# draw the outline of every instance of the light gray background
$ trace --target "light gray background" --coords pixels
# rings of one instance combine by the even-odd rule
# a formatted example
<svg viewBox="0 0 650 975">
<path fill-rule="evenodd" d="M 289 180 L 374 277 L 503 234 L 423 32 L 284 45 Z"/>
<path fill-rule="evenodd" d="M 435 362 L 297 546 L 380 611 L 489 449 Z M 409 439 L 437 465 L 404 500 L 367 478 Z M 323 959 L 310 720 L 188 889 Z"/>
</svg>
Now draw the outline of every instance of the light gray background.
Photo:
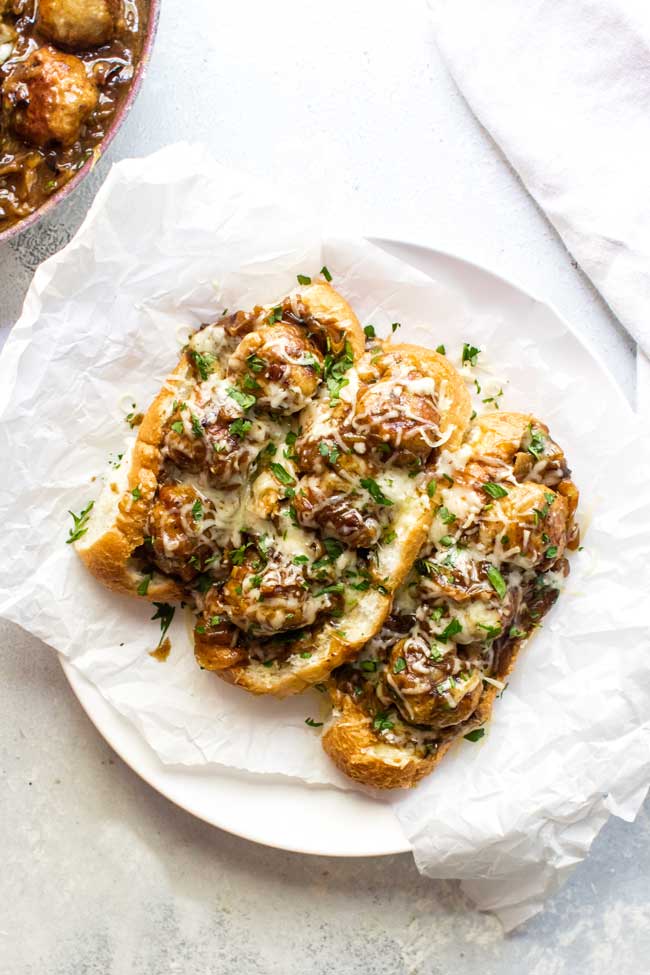
<svg viewBox="0 0 650 975">
<path fill-rule="evenodd" d="M 650 968 L 650 802 L 633 826 L 610 820 L 584 863 L 541 915 L 505 939 L 495 919 L 472 911 L 454 885 L 420 878 L 409 855 L 360 861 L 302 857 L 254 846 L 194 820 L 145 786 L 102 742 L 73 696 L 52 652 L 11 625 L 2 624 L 1 693 L 4 867 L 0 872 L 0 972 L 4 975 L 248 975 L 254 973 L 390 973 L 394 975 L 457 973 L 554 975 L 644 973 Z M 633 346 L 578 269 L 452 84 L 435 50 L 423 0 L 396 3 L 299 0 L 274 4 L 243 0 L 231 5 L 208 0 L 164 0 L 160 30 L 145 89 L 108 155 L 73 199 L 39 227 L 0 250 L 0 337 L 16 319 L 35 267 L 70 239 L 113 160 L 143 154 L 180 138 L 206 142 L 221 160 L 292 183 L 300 193 L 317 199 L 332 223 L 353 218 L 369 234 L 415 239 L 485 264 L 555 305 L 598 347 L 632 399 L 634 388 Z"/>
</svg>

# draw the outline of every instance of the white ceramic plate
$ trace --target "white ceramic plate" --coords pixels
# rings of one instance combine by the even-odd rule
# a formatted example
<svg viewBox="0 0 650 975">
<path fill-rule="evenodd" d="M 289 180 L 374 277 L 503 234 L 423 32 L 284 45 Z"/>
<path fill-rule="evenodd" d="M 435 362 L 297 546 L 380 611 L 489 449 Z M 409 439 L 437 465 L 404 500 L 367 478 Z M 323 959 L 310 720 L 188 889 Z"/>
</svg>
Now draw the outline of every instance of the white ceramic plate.
<svg viewBox="0 0 650 975">
<path fill-rule="evenodd" d="M 128 721 L 120 715 L 74 667 L 61 657 L 63 669 L 78 699 L 101 734 L 127 764 L 156 790 L 181 807 L 209 823 L 242 837 L 271 846 L 298 852 L 335 856 L 369 856 L 406 852 L 411 848 L 390 805 L 355 792 L 345 792 L 332 788 L 314 787 L 286 778 L 240 773 L 214 765 L 204 770 L 165 766 Z M 459 258 L 412 243 L 376 239 L 372 241 L 427 274 L 463 293 L 469 310 L 493 311 L 512 321 L 524 321 L 533 304 L 540 306 L 535 299 L 504 279 Z M 624 395 L 601 361 L 600 365 L 618 396 Z M 559 317 L 551 308 L 543 306 L 549 323 L 557 323 Z M 592 349 L 585 349 L 585 356 L 596 358 Z"/>
</svg>

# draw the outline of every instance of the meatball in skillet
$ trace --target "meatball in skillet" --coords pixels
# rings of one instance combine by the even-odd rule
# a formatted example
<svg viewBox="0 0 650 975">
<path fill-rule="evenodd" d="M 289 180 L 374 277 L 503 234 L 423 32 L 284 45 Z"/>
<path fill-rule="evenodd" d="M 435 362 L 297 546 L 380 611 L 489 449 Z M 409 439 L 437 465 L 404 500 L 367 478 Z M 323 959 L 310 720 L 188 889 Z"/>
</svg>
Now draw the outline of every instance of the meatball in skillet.
<svg viewBox="0 0 650 975">
<path fill-rule="evenodd" d="M 100 46 L 112 40 L 117 34 L 122 14 L 122 0 L 40 0 L 37 26 L 45 36 L 59 46 L 75 50 L 81 50 Z"/>
<path fill-rule="evenodd" d="M 16 135 L 33 145 L 42 148 L 52 143 L 58 143 L 65 146 L 73 144 L 79 137 L 82 125 L 97 105 L 98 91 L 93 81 L 87 76 L 83 62 L 74 56 L 57 51 L 50 47 L 43 47 L 32 53 L 25 61 L 18 64 L 4 82 L 2 96 L 3 113 L 10 127 Z"/>
</svg>

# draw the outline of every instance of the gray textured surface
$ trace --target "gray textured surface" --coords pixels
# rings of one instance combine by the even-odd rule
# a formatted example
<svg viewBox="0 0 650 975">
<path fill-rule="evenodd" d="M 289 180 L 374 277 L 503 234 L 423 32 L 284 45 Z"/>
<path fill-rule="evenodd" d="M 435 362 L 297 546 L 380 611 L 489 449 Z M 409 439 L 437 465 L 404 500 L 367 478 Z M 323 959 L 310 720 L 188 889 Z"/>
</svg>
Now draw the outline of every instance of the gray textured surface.
<svg viewBox="0 0 650 975">
<path fill-rule="evenodd" d="M 148 789 L 102 742 L 70 692 L 53 653 L 9 624 L 1 626 L 2 791 L 0 795 L 5 864 L 0 874 L 0 975 L 193 975 L 306 972 L 438 975 L 442 973 L 561 975 L 647 972 L 650 942 L 650 803 L 634 825 L 608 822 L 589 857 L 542 914 L 505 940 L 495 919 L 472 912 L 453 884 L 420 879 L 409 855 L 357 862 L 303 857 L 254 846 L 194 820 Z M 299 2 L 271 5 L 243 0 L 233 7 L 202 1 L 165 0 L 159 41 L 144 93 L 108 156 L 75 197 L 38 228 L 0 251 L 0 324 L 5 332 L 17 317 L 35 266 L 70 239 L 112 160 L 145 153 L 179 137 L 206 141 L 223 161 L 293 182 L 308 195 L 318 195 L 334 226 L 338 215 L 355 214 L 369 233 L 418 239 L 485 263 L 550 301 L 599 347 L 617 377 L 632 395 L 634 370 L 631 344 L 583 277 L 453 87 L 437 57 L 421 0 L 391 5 Z"/>
</svg>

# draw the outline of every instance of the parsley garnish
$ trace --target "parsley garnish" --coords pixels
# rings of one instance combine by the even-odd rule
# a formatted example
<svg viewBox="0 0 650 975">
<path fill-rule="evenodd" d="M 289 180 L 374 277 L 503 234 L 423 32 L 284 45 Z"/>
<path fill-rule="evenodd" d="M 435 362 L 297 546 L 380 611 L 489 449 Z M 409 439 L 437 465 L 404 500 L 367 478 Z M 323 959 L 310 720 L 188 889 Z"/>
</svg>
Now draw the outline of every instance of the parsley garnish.
<svg viewBox="0 0 650 975">
<path fill-rule="evenodd" d="M 375 503 L 385 506 L 392 506 L 393 502 L 384 495 L 377 482 L 371 478 L 362 478 L 360 481 L 361 486 L 368 492 Z"/>
<path fill-rule="evenodd" d="M 203 354 L 195 350 L 190 350 L 190 354 L 193 359 L 200 376 L 201 380 L 205 381 L 214 370 L 214 364 L 216 361 L 216 357 L 208 352 Z"/>
<path fill-rule="evenodd" d="M 443 505 L 438 508 L 437 513 L 438 516 L 442 521 L 445 525 L 451 524 L 457 520 L 456 515 L 451 512 Z"/>
<path fill-rule="evenodd" d="M 180 421 L 175 421 L 171 426 L 172 430 L 179 435 L 182 435 L 184 432 L 184 424 Z"/>
<path fill-rule="evenodd" d="M 446 535 L 440 538 L 440 544 L 446 547 L 451 547 L 454 543 L 454 539 L 451 535 Z"/>
<path fill-rule="evenodd" d="M 194 520 L 198 521 L 202 520 L 203 516 L 203 506 L 201 501 L 198 497 L 194 502 L 191 509 Z"/>
<path fill-rule="evenodd" d="M 400 673 L 406 669 L 406 659 L 400 656 L 396 660 L 392 671 L 396 674 Z"/>
<path fill-rule="evenodd" d="M 132 497 L 136 500 L 137 500 L 141 499 L 142 495 L 142 493 L 139 485 L 138 484 L 131 492 Z"/>
<path fill-rule="evenodd" d="M 250 430 L 252 426 L 252 421 L 243 418 L 239 418 L 229 423 L 229 433 L 233 436 L 243 439 Z"/>
<path fill-rule="evenodd" d="M 435 479 L 429 482 L 427 486 L 427 493 L 430 498 L 433 498 L 436 492 L 437 488 L 437 483 Z"/>
<path fill-rule="evenodd" d="M 486 482 L 483 486 L 483 490 L 491 497 L 494 499 L 502 498 L 508 495 L 508 491 L 500 484 L 493 482 Z"/>
<path fill-rule="evenodd" d="M 286 486 L 295 483 L 294 479 L 281 464 L 274 462 L 270 464 L 270 468 L 273 474 L 280 483 Z"/>
<path fill-rule="evenodd" d="M 227 391 L 228 396 L 234 400 L 245 411 L 249 409 L 254 405 L 256 401 L 254 396 L 243 392 L 235 387 L 229 387 Z"/>
<path fill-rule="evenodd" d="M 540 431 L 533 431 L 532 424 L 529 424 L 529 428 L 530 442 L 526 450 L 537 460 L 539 460 L 544 451 L 545 445 L 545 439 Z"/>
<path fill-rule="evenodd" d="M 477 728 L 470 732 L 463 737 L 467 740 L 471 742 L 475 742 L 479 740 L 484 736 L 485 732 L 485 728 Z"/>
<path fill-rule="evenodd" d="M 486 632 L 486 639 L 494 639 L 501 634 L 501 627 L 500 623 L 495 626 L 479 623 L 478 627 L 482 629 Z"/>
<path fill-rule="evenodd" d="M 388 718 L 387 712 L 378 712 L 375 717 L 373 723 L 373 728 L 379 731 L 390 730 L 394 727 L 394 723 Z"/>
<path fill-rule="evenodd" d="M 332 276 L 330 272 L 327 267 L 327 266 L 324 265 L 321 269 L 320 274 L 325 278 L 328 283 L 332 281 Z"/>
<path fill-rule="evenodd" d="M 477 363 L 477 358 L 481 350 L 467 343 L 464 343 L 462 353 L 462 364 L 468 362 L 473 368 Z"/>
<path fill-rule="evenodd" d="M 243 545 L 236 549 L 230 551 L 229 555 L 231 563 L 234 565 L 239 565 L 243 564 L 247 548 L 247 544 L 243 544 Z"/>
<path fill-rule="evenodd" d="M 446 356 L 446 349 L 444 344 L 442 344 L 437 347 L 435 351 L 439 354 L 445 356 Z"/>
<path fill-rule="evenodd" d="M 554 558 L 557 554 L 558 550 L 557 546 L 551 546 L 546 550 L 545 555 L 548 558 Z"/>
<path fill-rule="evenodd" d="M 309 560 L 307 555 L 299 555 L 294 557 L 292 561 L 294 565 L 306 564 Z"/>
<path fill-rule="evenodd" d="M 436 637 L 439 641 L 444 643 L 450 638 L 456 635 L 462 631 L 462 626 L 460 622 L 457 618 L 453 618 L 442 632 Z"/>
<path fill-rule="evenodd" d="M 310 727 L 315 728 L 322 727 L 324 722 L 318 722 L 309 717 L 305 719 L 305 723 Z"/>
<path fill-rule="evenodd" d="M 401 326 L 402 325 L 398 322 L 393 322 L 391 325 L 391 331 L 393 335 Z"/>
<path fill-rule="evenodd" d="M 65 544 L 70 544 L 78 540 L 86 534 L 90 513 L 95 505 L 93 500 L 77 515 L 71 511 L 68 512 L 73 519 L 73 526 L 69 531 L 69 536 Z"/>
<path fill-rule="evenodd" d="M 375 672 L 377 669 L 377 662 L 373 660 L 363 660 L 360 665 L 362 670 L 366 672 Z"/>
<path fill-rule="evenodd" d="M 203 428 L 199 419 L 195 414 L 191 414 L 191 424 L 195 437 L 200 438 L 204 436 Z"/>
<path fill-rule="evenodd" d="M 487 576 L 490 583 L 501 601 L 504 598 L 507 588 L 505 581 L 496 566 L 490 565 L 487 570 Z"/>
<path fill-rule="evenodd" d="M 331 354 L 326 355 L 324 363 L 324 372 L 326 379 L 327 386 L 330 396 L 330 405 L 339 399 L 342 388 L 349 384 L 349 380 L 345 378 L 345 374 L 354 363 L 354 356 L 350 343 L 346 340 L 345 345 L 344 352 L 336 361 Z"/>
<path fill-rule="evenodd" d="M 327 594 L 336 593 L 342 593 L 344 590 L 344 584 L 339 582 L 325 587 L 314 594 L 316 598 Z"/>
<path fill-rule="evenodd" d="M 367 338 L 371 339 L 376 337 L 376 332 L 375 327 L 371 324 L 369 324 L 364 327 L 364 333 Z"/>
<path fill-rule="evenodd" d="M 161 633 L 158 646 L 160 646 L 170 626 L 174 616 L 175 608 L 169 604 L 154 602 L 154 606 L 156 607 L 156 613 L 150 618 L 153 620 L 160 620 Z"/>
<path fill-rule="evenodd" d="M 311 277 L 301 274 L 297 274 L 297 280 L 300 285 L 311 285 Z"/>
<path fill-rule="evenodd" d="M 148 591 L 149 585 L 152 580 L 153 576 L 152 574 L 148 574 L 143 577 L 136 590 L 138 595 L 142 596 L 146 596 Z"/>
<path fill-rule="evenodd" d="M 247 363 L 248 369 L 255 373 L 259 373 L 265 368 L 267 364 L 265 360 L 253 353 L 247 357 Z"/>
<path fill-rule="evenodd" d="M 325 441 L 321 441 L 319 445 L 319 454 L 327 459 L 331 464 L 335 464 L 340 455 L 340 452 L 335 445 L 330 445 Z"/>
</svg>

